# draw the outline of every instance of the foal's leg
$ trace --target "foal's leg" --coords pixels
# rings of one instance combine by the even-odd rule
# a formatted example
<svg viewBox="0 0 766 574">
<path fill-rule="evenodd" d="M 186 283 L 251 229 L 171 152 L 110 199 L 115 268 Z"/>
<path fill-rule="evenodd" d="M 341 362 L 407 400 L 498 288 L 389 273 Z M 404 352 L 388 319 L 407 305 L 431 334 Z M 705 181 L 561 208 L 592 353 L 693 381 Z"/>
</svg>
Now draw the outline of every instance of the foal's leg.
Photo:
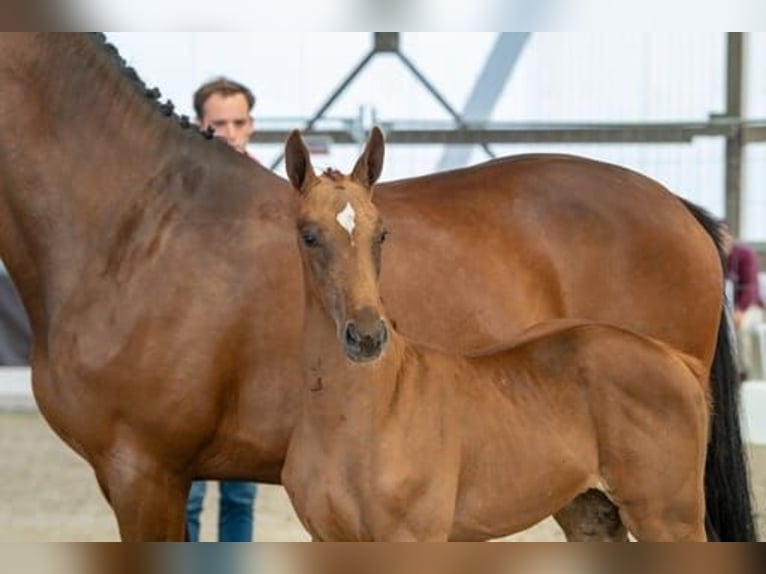
<svg viewBox="0 0 766 574">
<path fill-rule="evenodd" d="M 641 500 L 621 506 L 620 512 L 626 524 L 639 542 L 679 542 L 683 541 L 700 542 L 708 541 L 704 521 L 704 495 L 698 496 L 696 501 L 690 500 L 694 497 L 678 491 L 677 496 L 671 495 L 671 499 Z"/>
<path fill-rule="evenodd" d="M 455 502 L 457 498 L 457 479 L 458 473 L 434 472 L 433 476 L 425 476 L 420 472 L 409 473 L 405 470 L 398 473 L 391 473 L 379 475 L 371 499 L 363 503 L 369 505 L 368 512 L 371 534 L 374 541 L 387 542 L 444 542 L 448 541 L 455 514 Z"/>
<path fill-rule="evenodd" d="M 625 525 L 638 541 L 647 542 L 680 541 L 706 541 L 703 466 L 705 442 L 705 434 L 697 431 L 697 437 L 685 426 L 668 426 L 666 432 L 677 441 L 636 441 L 622 446 L 622 456 L 617 464 L 608 465 L 605 471 Z"/>
<path fill-rule="evenodd" d="M 139 453 L 123 451 L 121 455 L 113 455 L 102 462 L 97 469 L 98 480 L 117 518 L 120 534 L 123 541 L 185 541 L 185 506 L 190 484 L 188 480 L 179 477 L 171 472 L 161 464 Z"/>
<path fill-rule="evenodd" d="M 616 506 L 601 492 L 597 490 L 589 490 L 578 496 L 564 508 L 553 516 L 564 532 L 568 542 L 628 542 L 628 532 L 623 524 Z"/>
</svg>

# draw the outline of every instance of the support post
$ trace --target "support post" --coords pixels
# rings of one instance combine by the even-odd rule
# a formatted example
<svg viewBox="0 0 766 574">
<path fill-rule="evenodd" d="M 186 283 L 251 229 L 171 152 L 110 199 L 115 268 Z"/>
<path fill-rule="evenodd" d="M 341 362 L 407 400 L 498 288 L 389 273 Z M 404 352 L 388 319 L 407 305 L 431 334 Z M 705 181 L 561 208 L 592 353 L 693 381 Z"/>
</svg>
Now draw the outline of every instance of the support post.
<svg viewBox="0 0 766 574">
<path fill-rule="evenodd" d="M 744 146 L 741 128 L 726 137 L 725 150 L 725 177 L 726 209 L 725 214 L 732 234 L 736 237 L 740 237 L 742 232 L 741 223 L 743 175 L 743 158 Z M 726 49 L 726 105 L 725 115 L 728 121 L 742 122 L 743 100 L 744 36 L 742 32 L 728 32 L 727 36 Z"/>
</svg>

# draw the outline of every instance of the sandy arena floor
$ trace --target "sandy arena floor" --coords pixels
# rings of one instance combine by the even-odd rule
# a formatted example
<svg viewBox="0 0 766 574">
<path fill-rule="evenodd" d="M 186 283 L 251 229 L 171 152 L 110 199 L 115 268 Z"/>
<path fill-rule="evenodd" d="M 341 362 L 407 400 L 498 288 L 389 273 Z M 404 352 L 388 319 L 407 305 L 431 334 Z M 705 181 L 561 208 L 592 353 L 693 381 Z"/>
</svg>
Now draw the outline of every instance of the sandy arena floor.
<svg viewBox="0 0 766 574">
<path fill-rule="evenodd" d="M 0 412 L 0 502 L 0 542 L 69 541 L 110 541 L 118 539 L 117 529 L 110 510 L 99 490 L 90 467 L 59 440 L 39 415 Z M 279 487 L 261 486 L 256 509 L 256 541 L 301 541 L 309 539 L 293 512 L 284 491 Z M 753 447 L 752 453 L 753 480 L 761 532 L 766 531 L 766 447 Z M 549 520 L 511 539 L 516 540 L 563 540 L 562 535 L 554 523 Z M 203 540 L 215 539 L 215 510 L 217 494 L 211 487 L 203 516 Z"/>
</svg>

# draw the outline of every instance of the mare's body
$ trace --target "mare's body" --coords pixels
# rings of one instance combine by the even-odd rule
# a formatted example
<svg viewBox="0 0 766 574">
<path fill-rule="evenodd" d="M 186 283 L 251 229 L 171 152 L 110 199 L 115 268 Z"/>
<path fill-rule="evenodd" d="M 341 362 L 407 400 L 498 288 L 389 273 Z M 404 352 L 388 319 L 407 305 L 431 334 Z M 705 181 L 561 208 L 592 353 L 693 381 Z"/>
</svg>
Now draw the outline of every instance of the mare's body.
<svg viewBox="0 0 766 574">
<path fill-rule="evenodd" d="M 217 142 L 208 141 L 167 115 L 99 38 L 80 34 L 2 33 L 0 47 L 0 253 L 21 294 L 33 328 L 33 386 L 40 409 L 55 431 L 92 465 L 126 539 L 182 539 L 183 505 L 189 481 L 195 478 L 278 481 L 299 404 L 302 288 L 291 220 L 292 195 L 287 182 Z M 525 156 L 449 173 L 380 185 L 378 204 L 392 231 L 382 288 L 391 314 L 405 334 L 439 348 L 461 351 L 502 344 L 536 321 L 560 317 L 579 317 L 614 323 L 658 338 L 699 359 L 707 367 L 726 364 L 728 338 L 721 317 L 722 274 L 714 242 L 684 204 L 654 181 L 615 166 L 567 156 Z M 716 415 L 714 469 L 708 489 L 721 504 L 715 521 L 729 520 L 724 530 L 732 539 L 751 536 L 746 480 L 734 402 L 723 402 Z M 733 397 L 734 386 L 725 371 L 712 388 L 715 396 Z M 722 491 L 717 476 L 735 482 Z"/>
</svg>

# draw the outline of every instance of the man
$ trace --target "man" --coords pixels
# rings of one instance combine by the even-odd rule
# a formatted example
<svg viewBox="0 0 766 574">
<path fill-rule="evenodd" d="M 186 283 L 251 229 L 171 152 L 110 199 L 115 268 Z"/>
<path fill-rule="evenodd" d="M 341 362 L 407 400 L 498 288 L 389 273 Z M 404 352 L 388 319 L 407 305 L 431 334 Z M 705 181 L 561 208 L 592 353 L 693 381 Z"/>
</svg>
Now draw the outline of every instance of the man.
<svg viewBox="0 0 766 574">
<path fill-rule="evenodd" d="M 223 139 L 234 148 L 242 153 L 247 155 L 246 146 L 254 130 L 254 122 L 251 113 L 255 103 L 255 98 L 250 90 L 243 85 L 225 78 L 219 78 L 203 85 L 194 93 L 194 105 L 198 123 L 203 130 L 212 129 L 215 135 Z"/>
<path fill-rule="evenodd" d="M 736 330 L 741 378 L 763 378 L 759 344 L 759 327 L 764 321 L 764 311 L 759 288 L 759 271 L 758 256 L 754 250 L 734 240 L 727 224 L 722 222 L 721 228 L 724 247 L 727 258 L 727 294 L 733 303 L 733 321 Z"/>
<path fill-rule="evenodd" d="M 247 155 L 246 146 L 255 126 L 251 114 L 256 99 L 250 90 L 241 84 L 225 78 L 219 78 L 203 85 L 195 92 L 193 101 L 198 123 L 202 129 L 212 129 L 215 136 L 223 139 L 236 150 Z M 248 482 L 219 481 L 220 497 L 218 539 L 222 542 L 248 542 L 252 540 L 254 503 L 257 492 L 257 484 Z M 192 484 L 187 502 L 187 533 L 190 541 L 199 542 L 200 518 L 206 487 L 206 482 L 197 481 Z"/>
</svg>

